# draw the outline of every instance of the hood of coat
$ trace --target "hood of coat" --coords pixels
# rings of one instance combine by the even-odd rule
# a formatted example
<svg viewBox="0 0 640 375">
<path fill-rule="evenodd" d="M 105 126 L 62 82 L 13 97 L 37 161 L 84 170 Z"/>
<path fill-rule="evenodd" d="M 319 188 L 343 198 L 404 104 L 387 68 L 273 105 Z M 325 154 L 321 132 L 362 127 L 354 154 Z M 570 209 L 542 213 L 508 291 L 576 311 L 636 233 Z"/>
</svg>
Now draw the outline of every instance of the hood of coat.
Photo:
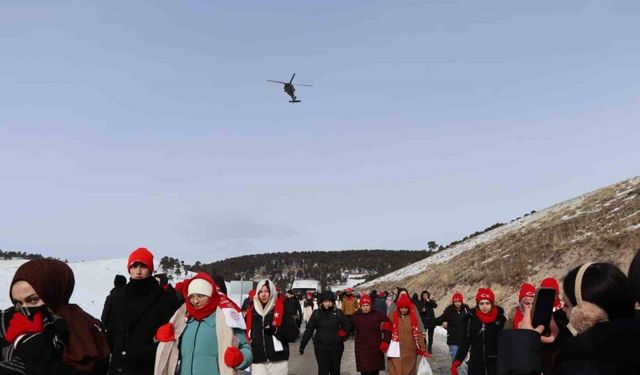
<svg viewBox="0 0 640 375">
<path fill-rule="evenodd" d="M 257 313 L 263 317 L 273 310 L 277 297 L 277 291 L 275 286 L 273 282 L 268 279 L 264 279 L 257 284 L 255 291 L 255 295 L 253 299 L 254 304 L 254 308 Z M 270 292 L 269 301 L 263 306 L 262 302 L 259 299 L 259 291 L 267 284 Z"/>
</svg>

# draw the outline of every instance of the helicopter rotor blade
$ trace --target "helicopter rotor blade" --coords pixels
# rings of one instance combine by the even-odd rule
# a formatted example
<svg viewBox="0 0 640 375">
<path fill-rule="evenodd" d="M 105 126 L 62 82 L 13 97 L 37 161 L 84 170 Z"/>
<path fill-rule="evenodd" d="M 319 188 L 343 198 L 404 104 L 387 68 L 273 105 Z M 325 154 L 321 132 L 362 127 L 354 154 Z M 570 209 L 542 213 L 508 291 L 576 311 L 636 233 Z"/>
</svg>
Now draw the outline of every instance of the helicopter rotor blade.
<svg viewBox="0 0 640 375">
<path fill-rule="evenodd" d="M 287 84 L 286 82 L 271 80 L 267 80 L 268 82 L 272 82 L 282 84 Z"/>
<path fill-rule="evenodd" d="M 307 84 L 297 84 L 294 86 L 300 86 L 313 87 L 313 85 Z"/>
<path fill-rule="evenodd" d="M 289 83 L 291 84 L 295 76 L 295 74 L 294 72 Z"/>
</svg>

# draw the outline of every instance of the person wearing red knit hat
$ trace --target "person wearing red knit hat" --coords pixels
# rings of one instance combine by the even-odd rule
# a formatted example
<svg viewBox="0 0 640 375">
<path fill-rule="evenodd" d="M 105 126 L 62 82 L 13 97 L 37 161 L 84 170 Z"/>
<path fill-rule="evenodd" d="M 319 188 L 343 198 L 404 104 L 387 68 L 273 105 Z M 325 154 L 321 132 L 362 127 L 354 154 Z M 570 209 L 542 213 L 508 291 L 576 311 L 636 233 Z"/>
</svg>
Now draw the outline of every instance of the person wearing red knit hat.
<svg viewBox="0 0 640 375">
<path fill-rule="evenodd" d="M 356 369 L 362 375 L 378 375 L 380 371 L 384 371 L 385 367 L 385 362 L 384 355 L 388 347 L 391 336 L 391 323 L 388 317 L 383 313 L 375 309 L 370 295 L 364 294 L 359 301 L 360 308 L 351 318 L 352 327 L 355 333 L 355 342 L 354 346 L 356 362 Z"/>
<path fill-rule="evenodd" d="M 422 327 L 418 312 L 415 306 L 407 294 L 401 294 L 396 303 L 396 310 L 390 313 L 389 317 L 392 323 L 392 331 L 391 340 L 387 354 L 389 365 L 389 375 L 412 375 L 416 373 L 417 367 L 417 355 L 428 357 L 422 332 Z"/>
<path fill-rule="evenodd" d="M 467 317 L 470 311 L 470 307 L 464 303 L 464 299 L 462 293 L 456 292 L 452 297 L 450 305 L 446 307 L 442 314 L 435 319 L 435 324 L 440 325 L 447 330 L 447 344 L 449 348 L 449 353 L 451 357 L 451 363 L 455 358 L 456 354 L 464 339 L 466 326 Z"/>
<path fill-rule="evenodd" d="M 506 320 L 503 309 L 495 304 L 495 296 L 492 290 L 488 288 L 480 288 L 476 295 L 476 307 L 470 312 L 464 340 L 456 355 L 453 363 L 451 367 L 451 375 L 458 375 L 458 368 L 462 363 L 469 351 L 470 353 L 470 359 L 468 363 L 468 375 L 497 375 L 497 355 L 498 337 L 505 324 Z"/>
<path fill-rule="evenodd" d="M 123 287 L 113 293 L 111 303 L 111 309 L 108 315 L 106 328 L 111 348 L 111 362 L 108 375 L 144 375 L 153 373 L 156 348 L 157 344 L 154 340 L 156 330 L 162 325 L 166 323 L 175 311 L 177 303 L 176 293 L 163 290 L 152 275 L 154 267 L 154 256 L 148 249 L 140 247 L 132 251 L 127 260 L 127 268 L 129 275 L 129 282 Z"/>
<path fill-rule="evenodd" d="M 536 292 L 535 286 L 529 283 L 523 283 L 519 291 L 518 300 L 518 305 L 511 309 L 508 315 L 508 320 L 505 325 L 505 329 L 519 329 L 520 322 L 522 321 L 524 315 L 525 309 L 529 310 L 532 308 Z"/>
</svg>

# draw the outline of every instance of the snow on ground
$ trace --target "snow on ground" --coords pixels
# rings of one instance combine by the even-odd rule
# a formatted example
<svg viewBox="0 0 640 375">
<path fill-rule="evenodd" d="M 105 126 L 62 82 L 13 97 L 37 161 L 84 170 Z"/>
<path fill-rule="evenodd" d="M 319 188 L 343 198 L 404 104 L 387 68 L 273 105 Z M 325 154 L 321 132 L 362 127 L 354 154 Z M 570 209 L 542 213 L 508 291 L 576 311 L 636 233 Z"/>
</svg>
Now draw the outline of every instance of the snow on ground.
<svg viewBox="0 0 640 375">
<path fill-rule="evenodd" d="M 482 244 L 500 237 L 512 232 L 520 230 L 529 225 L 535 225 L 536 221 L 542 220 L 556 213 L 568 211 L 575 209 L 587 198 L 595 192 L 591 192 L 580 196 L 560 203 L 538 212 L 536 212 L 490 231 L 479 235 L 447 249 L 437 252 L 436 254 L 398 270 L 358 286 L 360 288 L 366 289 L 383 282 L 399 281 L 422 272 L 438 264 L 444 263 L 457 256 Z M 618 184 L 619 190 L 613 200 L 621 198 L 635 189 L 637 185 L 640 185 L 640 177 L 636 177 Z M 566 216 L 562 217 L 562 220 L 567 220 L 589 212 L 579 212 L 570 217 Z M 596 212 L 601 208 L 595 207 Z"/>
<path fill-rule="evenodd" d="M 71 299 L 71 303 L 76 303 L 93 316 L 99 318 L 103 308 L 105 298 L 113 287 L 113 280 L 118 273 L 128 277 L 126 267 L 127 259 L 114 259 L 93 261 L 75 262 L 68 263 L 74 272 L 75 280 L 75 287 Z M 0 260 L 0 309 L 5 309 L 11 306 L 10 295 L 9 288 L 14 274 L 18 267 L 28 260 Z"/>
</svg>

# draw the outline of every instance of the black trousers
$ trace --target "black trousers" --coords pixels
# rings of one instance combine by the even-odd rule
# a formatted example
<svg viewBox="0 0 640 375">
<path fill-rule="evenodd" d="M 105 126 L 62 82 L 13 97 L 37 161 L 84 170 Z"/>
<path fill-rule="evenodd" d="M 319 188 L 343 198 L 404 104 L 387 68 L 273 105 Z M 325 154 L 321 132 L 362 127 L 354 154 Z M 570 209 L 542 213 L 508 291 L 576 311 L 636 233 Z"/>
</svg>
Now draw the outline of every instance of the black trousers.
<svg viewBox="0 0 640 375">
<path fill-rule="evenodd" d="M 314 349 L 318 367 L 318 375 L 340 375 L 340 369 L 341 361 L 344 349 L 344 345 L 340 344 L 339 346 L 331 349 L 315 348 Z"/>
<path fill-rule="evenodd" d="M 432 352 L 433 340 L 435 327 L 429 327 L 427 328 L 428 344 L 427 349 L 430 354 Z"/>
<path fill-rule="evenodd" d="M 379 371 L 375 371 L 373 372 L 360 372 L 361 375 L 379 375 Z"/>
</svg>

